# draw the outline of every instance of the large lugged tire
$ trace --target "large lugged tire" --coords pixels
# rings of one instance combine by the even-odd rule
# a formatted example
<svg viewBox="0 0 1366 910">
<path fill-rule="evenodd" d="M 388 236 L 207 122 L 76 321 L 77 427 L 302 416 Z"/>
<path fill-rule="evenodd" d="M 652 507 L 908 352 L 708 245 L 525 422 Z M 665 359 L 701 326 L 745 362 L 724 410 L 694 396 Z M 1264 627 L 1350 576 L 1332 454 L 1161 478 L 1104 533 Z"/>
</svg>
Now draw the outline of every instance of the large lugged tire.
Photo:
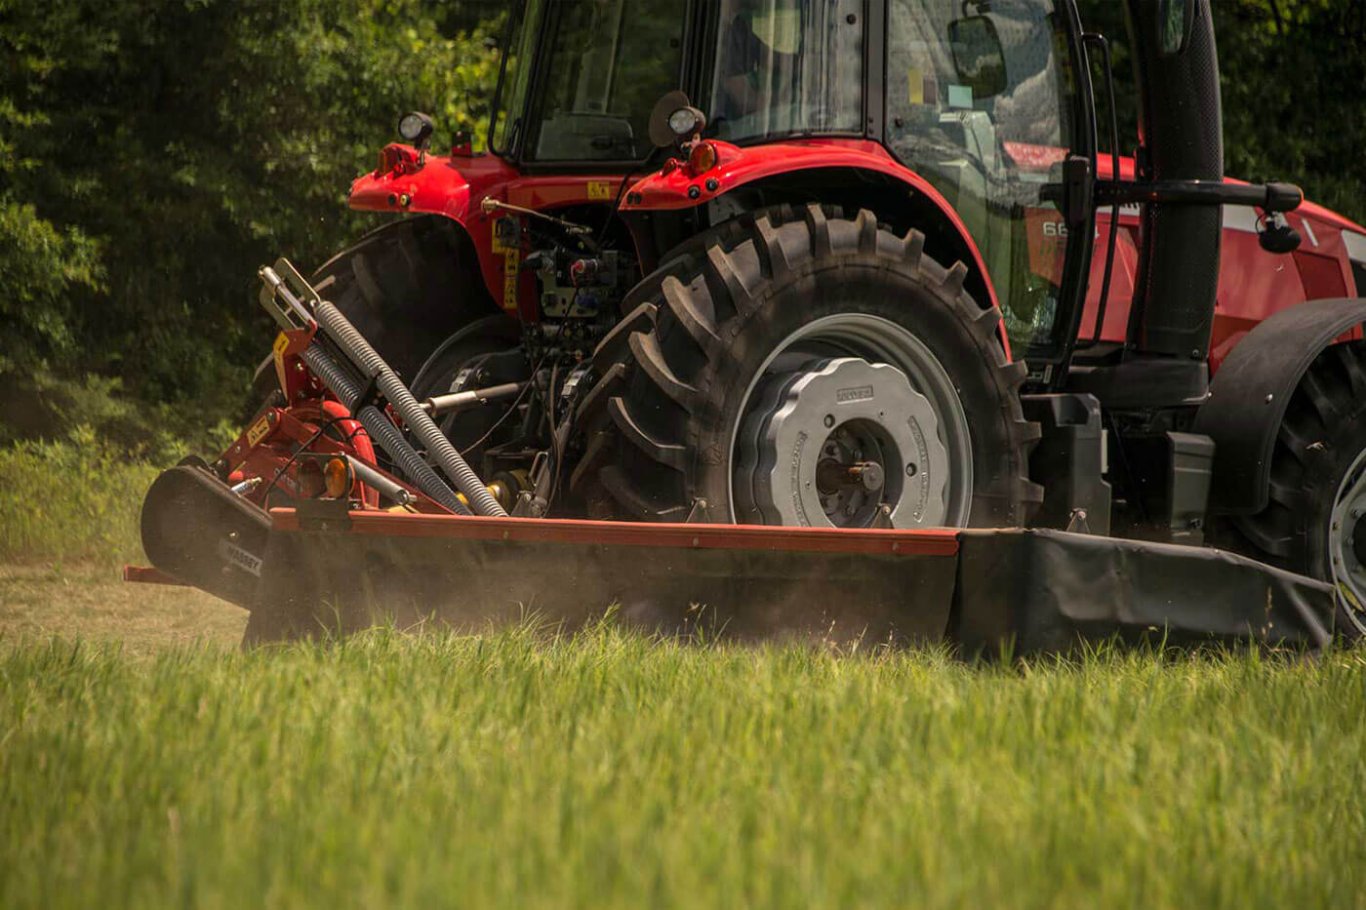
<svg viewBox="0 0 1366 910">
<path fill-rule="evenodd" d="M 584 404 L 586 426 L 600 408 L 616 429 L 618 450 L 601 468 L 600 478 L 624 518 L 860 526 L 879 522 L 867 505 L 882 496 L 897 527 L 940 525 L 1021 526 L 1041 490 L 1027 479 L 1028 453 L 1039 431 L 1022 416 L 1019 394 L 1025 365 L 1008 361 L 998 336 L 1000 310 L 982 307 L 963 291 L 964 265 L 946 269 L 923 253 L 924 237 L 913 230 L 903 239 L 882 228 L 867 210 L 848 220 L 814 205 L 799 212 L 765 212 L 714 231 L 698 254 L 682 257 L 645 280 L 628 299 L 638 304 L 599 347 L 594 360 L 601 379 Z"/>
<path fill-rule="evenodd" d="M 333 302 L 399 375 L 411 381 L 437 346 L 459 330 L 482 317 L 500 312 L 482 281 L 473 245 L 460 227 L 447 219 L 423 216 L 384 226 L 335 256 L 318 269 L 311 280 L 322 295 Z"/>
<path fill-rule="evenodd" d="M 1273 449 L 1268 506 L 1255 515 L 1233 521 L 1248 547 L 1239 547 L 1273 564 L 1336 584 L 1346 613 L 1360 631 L 1366 631 L 1366 483 L 1366 342 L 1352 342 L 1331 346 L 1313 362 L 1292 397 Z"/>
<path fill-rule="evenodd" d="M 472 242 L 457 224 L 441 217 L 423 216 L 385 225 L 371 232 L 321 265 L 309 279 L 322 296 L 334 303 L 399 375 L 413 383 L 422 367 L 444 341 L 484 319 L 493 324 L 501 313 L 484 286 Z M 273 363 L 269 356 L 258 366 L 253 383 L 252 407 L 276 388 Z"/>
</svg>

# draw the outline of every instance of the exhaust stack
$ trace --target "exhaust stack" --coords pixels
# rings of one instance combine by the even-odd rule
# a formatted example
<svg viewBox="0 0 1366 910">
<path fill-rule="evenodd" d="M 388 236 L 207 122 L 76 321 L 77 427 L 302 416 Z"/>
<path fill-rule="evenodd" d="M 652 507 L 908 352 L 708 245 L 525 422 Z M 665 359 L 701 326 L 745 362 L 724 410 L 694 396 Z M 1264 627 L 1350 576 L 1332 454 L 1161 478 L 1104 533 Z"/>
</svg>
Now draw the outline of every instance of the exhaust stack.
<svg viewBox="0 0 1366 910">
<path fill-rule="evenodd" d="M 1208 0 L 1127 0 L 1127 15 L 1140 99 L 1140 180 L 1222 182 L 1224 169 L 1221 102 L 1212 14 Z M 1219 206 L 1156 201 L 1144 205 L 1141 221 L 1142 240 L 1135 296 L 1128 329 L 1129 344 L 1139 353 L 1202 362 L 1207 360 L 1219 270 L 1222 212 Z"/>
</svg>

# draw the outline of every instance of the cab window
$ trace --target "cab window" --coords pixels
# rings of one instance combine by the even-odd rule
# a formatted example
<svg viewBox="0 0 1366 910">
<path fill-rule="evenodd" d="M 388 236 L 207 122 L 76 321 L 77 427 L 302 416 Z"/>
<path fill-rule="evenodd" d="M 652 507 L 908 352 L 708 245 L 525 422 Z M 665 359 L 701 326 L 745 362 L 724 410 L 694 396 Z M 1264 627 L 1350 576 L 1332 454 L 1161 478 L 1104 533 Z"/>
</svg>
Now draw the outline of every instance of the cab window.
<svg viewBox="0 0 1366 910">
<path fill-rule="evenodd" d="M 856 133 L 862 129 L 863 0 L 721 0 L 709 115 L 716 137 L 738 143 L 794 134 Z"/>
<path fill-rule="evenodd" d="M 685 5 L 673 0 L 573 0 L 551 6 L 552 36 L 535 115 L 537 122 L 529 137 L 528 158 L 541 161 L 641 161 L 653 151 L 648 135 L 648 119 L 656 100 L 679 85 Z"/>
<path fill-rule="evenodd" d="M 960 215 L 983 255 L 1001 303 L 1011 341 L 1021 347 L 1047 344 L 1053 332 L 1062 278 L 1067 231 L 1060 211 L 1043 197 L 1045 186 L 1061 182 L 1062 166 L 1073 140 L 1073 89 L 1062 14 L 1051 0 L 992 0 L 991 4 L 948 0 L 891 0 L 888 24 L 887 144 L 896 156 L 934 185 Z"/>
</svg>

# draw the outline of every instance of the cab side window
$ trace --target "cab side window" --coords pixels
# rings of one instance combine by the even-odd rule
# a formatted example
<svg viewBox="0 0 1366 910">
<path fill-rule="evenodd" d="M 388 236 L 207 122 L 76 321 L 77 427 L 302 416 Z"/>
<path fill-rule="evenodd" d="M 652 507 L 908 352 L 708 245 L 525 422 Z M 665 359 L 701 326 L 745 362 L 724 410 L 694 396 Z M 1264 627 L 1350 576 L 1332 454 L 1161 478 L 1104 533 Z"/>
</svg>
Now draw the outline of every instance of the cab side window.
<svg viewBox="0 0 1366 910">
<path fill-rule="evenodd" d="M 932 183 L 961 216 L 985 258 L 1014 343 L 1043 342 L 1051 335 L 1061 277 L 1066 234 L 1055 206 L 1041 198 L 1044 185 L 1058 180 L 1072 140 L 1072 85 L 1061 16 L 1051 0 L 994 0 L 989 5 L 957 0 L 891 0 L 888 25 L 887 143 L 896 156 Z"/>
</svg>

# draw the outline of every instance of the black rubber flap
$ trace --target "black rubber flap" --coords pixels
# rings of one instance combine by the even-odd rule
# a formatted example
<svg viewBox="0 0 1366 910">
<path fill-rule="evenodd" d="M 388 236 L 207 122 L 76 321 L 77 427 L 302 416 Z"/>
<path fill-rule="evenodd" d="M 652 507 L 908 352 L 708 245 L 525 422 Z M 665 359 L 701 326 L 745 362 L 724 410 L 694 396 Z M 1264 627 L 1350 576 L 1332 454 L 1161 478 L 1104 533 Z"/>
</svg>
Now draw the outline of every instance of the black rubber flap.
<svg viewBox="0 0 1366 910">
<path fill-rule="evenodd" d="M 1281 645 L 1307 649 L 1321 649 L 1332 638 L 1335 609 L 1334 590 L 1328 585 L 1242 557 L 1212 549 L 1113 539 L 1046 530 L 965 531 L 961 536 L 956 635 L 969 652 L 995 653 L 1008 646 L 1016 653 L 1066 651 L 1083 641 L 1117 640 L 1187 646 L 1209 643 Z"/>
<path fill-rule="evenodd" d="M 636 629 L 743 640 L 792 638 L 841 644 L 942 640 L 952 605 L 956 565 L 954 556 L 798 552 L 780 549 L 701 549 L 679 546 L 635 545 L 376 535 L 308 530 L 272 532 L 266 560 L 261 607 L 252 614 L 247 633 L 248 643 L 362 629 L 377 623 L 404 628 L 431 624 L 472 631 L 530 618 L 568 630 L 600 618 L 615 604 L 617 620 Z"/>
<path fill-rule="evenodd" d="M 184 464 L 161 473 L 151 486 L 144 500 L 141 516 L 141 533 L 144 550 L 154 566 L 166 574 L 248 609 L 254 605 L 271 523 L 266 513 L 233 493 L 207 469 Z"/>
</svg>

